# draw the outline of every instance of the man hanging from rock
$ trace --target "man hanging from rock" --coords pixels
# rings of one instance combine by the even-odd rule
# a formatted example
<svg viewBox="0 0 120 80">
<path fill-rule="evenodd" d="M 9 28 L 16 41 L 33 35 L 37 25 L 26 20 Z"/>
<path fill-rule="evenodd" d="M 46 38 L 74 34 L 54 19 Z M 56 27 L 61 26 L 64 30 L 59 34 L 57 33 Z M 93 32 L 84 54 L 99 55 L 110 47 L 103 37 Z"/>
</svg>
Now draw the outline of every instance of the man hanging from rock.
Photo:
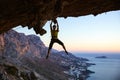
<svg viewBox="0 0 120 80">
<path fill-rule="evenodd" d="M 67 55 L 68 53 L 65 47 L 63 42 L 58 39 L 59 26 L 57 20 L 55 19 L 56 20 L 52 20 L 50 25 L 51 35 L 52 39 L 51 37 L 51 41 L 49 45 L 48 52 L 46 58 L 47 59 L 48 59 L 50 52 L 50 51 L 52 47 L 55 42 L 61 45 L 62 45 L 62 46 L 65 51 Z M 52 27 L 52 23 L 53 21 L 54 25 Z"/>
</svg>

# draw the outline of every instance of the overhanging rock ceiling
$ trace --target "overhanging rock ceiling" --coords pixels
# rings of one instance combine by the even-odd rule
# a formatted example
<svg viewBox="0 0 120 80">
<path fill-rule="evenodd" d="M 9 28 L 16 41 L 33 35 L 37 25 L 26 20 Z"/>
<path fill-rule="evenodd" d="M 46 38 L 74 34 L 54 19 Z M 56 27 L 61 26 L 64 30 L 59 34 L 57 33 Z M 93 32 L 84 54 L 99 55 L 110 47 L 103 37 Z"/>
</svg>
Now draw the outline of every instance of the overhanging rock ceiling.
<svg viewBox="0 0 120 80">
<path fill-rule="evenodd" d="M 42 35 L 46 33 L 46 32 L 43 28 L 44 24 L 49 20 L 54 19 L 52 18 L 63 17 L 74 17 L 83 16 L 87 15 L 92 14 L 96 16 L 98 14 L 110 11 L 120 10 L 120 0 L 0 0 L 0 33 L 6 32 L 12 28 L 17 26 L 20 25 L 24 27 L 24 26 L 28 26 L 29 30 L 30 28 L 34 28 L 35 32 L 38 34 Z"/>
</svg>

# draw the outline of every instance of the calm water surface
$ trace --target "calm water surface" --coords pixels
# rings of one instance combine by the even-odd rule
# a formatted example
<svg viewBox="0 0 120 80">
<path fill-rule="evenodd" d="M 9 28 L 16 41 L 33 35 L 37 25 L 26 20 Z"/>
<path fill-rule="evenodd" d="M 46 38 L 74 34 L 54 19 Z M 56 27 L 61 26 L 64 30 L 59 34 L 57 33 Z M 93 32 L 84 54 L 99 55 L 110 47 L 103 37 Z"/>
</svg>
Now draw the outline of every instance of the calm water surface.
<svg viewBox="0 0 120 80">
<path fill-rule="evenodd" d="M 91 55 L 87 54 L 89 55 L 83 54 L 80 54 L 76 56 L 79 56 L 84 57 L 89 59 L 90 61 L 89 62 L 97 64 L 95 65 L 91 65 L 93 66 L 89 67 L 89 70 L 91 70 L 95 72 L 94 74 L 91 74 L 89 78 L 86 79 L 89 80 L 120 80 L 120 55 L 118 55 L 112 54 L 114 55 L 108 54 L 101 54 L 97 55 L 99 54 L 93 54 Z M 95 58 L 95 56 L 101 56 L 99 55 L 104 55 L 108 57 L 108 58 L 105 59 L 101 58 L 101 59 L 99 58 Z"/>
</svg>

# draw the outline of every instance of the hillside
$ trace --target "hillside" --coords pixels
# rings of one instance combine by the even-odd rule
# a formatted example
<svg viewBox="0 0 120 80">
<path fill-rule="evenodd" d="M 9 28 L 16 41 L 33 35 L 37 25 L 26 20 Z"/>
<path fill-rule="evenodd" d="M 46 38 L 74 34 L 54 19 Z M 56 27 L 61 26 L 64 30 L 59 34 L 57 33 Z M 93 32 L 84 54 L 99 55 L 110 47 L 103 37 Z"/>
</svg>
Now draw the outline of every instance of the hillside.
<svg viewBox="0 0 120 80">
<path fill-rule="evenodd" d="M 51 55 L 48 60 L 45 59 L 47 48 L 44 44 L 40 39 L 39 37 L 34 35 L 30 35 L 26 36 L 25 34 L 16 32 L 17 31 L 12 30 L 0 35 L 0 80 L 69 80 L 67 79 L 71 80 L 77 77 L 74 77 L 79 74 L 80 78 L 83 76 L 88 76 L 87 64 L 85 61 L 88 59 L 80 58 L 76 57 L 70 53 L 68 54 L 70 55 L 66 55 L 64 51 L 59 52 L 54 50 L 52 50 Z M 76 73 L 75 71 L 76 69 Z"/>
</svg>

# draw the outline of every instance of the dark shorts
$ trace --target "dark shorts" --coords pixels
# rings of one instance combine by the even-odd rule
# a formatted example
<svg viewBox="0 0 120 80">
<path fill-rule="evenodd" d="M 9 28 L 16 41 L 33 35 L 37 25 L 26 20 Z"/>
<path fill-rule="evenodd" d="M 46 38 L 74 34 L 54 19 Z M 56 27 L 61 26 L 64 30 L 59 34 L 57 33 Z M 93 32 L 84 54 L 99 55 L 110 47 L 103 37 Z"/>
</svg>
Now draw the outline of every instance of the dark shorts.
<svg viewBox="0 0 120 80">
<path fill-rule="evenodd" d="M 54 43 L 59 43 L 57 44 L 63 45 L 63 42 L 58 39 L 53 39 L 52 37 L 49 47 L 49 49 L 51 49 Z"/>
</svg>

